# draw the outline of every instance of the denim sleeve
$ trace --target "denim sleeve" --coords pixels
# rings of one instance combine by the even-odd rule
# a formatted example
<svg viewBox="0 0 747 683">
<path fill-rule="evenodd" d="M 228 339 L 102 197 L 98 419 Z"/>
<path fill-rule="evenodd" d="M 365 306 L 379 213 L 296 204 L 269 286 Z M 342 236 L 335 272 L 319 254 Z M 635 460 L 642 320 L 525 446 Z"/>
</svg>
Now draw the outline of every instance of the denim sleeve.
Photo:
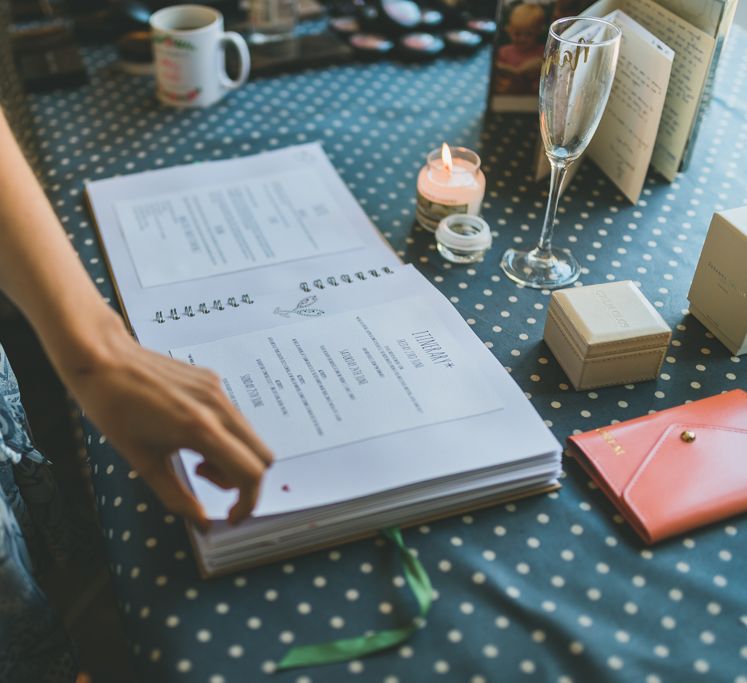
<svg viewBox="0 0 747 683">
<path fill-rule="evenodd" d="M 70 683 L 75 680 L 76 664 L 71 645 L 60 621 L 48 604 L 33 576 L 30 561 L 18 523 L 4 496 L 0 493 L 0 681 L 11 681 L 15 683 Z"/>
<path fill-rule="evenodd" d="M 71 644 L 60 620 L 49 605 L 34 576 L 32 560 L 25 535 L 33 542 L 38 542 L 37 525 L 30 511 L 40 501 L 47 509 L 57 498 L 53 480 L 44 467 L 28 436 L 15 378 L 0 346 L 0 680 L 16 683 L 70 683 L 75 680 L 77 667 Z M 25 489 L 38 499 L 27 504 Z"/>
</svg>

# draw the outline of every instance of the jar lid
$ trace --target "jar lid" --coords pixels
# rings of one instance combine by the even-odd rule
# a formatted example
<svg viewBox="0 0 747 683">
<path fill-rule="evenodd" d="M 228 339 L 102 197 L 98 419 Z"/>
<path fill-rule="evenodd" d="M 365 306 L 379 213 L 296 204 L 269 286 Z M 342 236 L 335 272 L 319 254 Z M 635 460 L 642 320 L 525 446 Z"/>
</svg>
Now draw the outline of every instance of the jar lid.
<svg viewBox="0 0 747 683">
<path fill-rule="evenodd" d="M 465 214 L 452 214 L 440 220 L 435 235 L 438 242 L 449 249 L 455 249 L 461 251 L 483 251 L 489 249 L 492 244 L 492 236 L 489 226 L 486 221 L 477 215 Z"/>
</svg>

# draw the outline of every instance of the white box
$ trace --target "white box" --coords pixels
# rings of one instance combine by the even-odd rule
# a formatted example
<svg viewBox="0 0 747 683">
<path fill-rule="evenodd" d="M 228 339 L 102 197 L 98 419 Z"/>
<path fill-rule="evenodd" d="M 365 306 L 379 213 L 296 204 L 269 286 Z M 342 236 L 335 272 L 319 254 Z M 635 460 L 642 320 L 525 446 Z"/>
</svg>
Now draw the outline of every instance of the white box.
<svg viewBox="0 0 747 683">
<path fill-rule="evenodd" d="M 581 390 L 651 380 L 657 377 L 671 337 L 671 330 L 658 312 L 630 280 L 554 291 L 552 295 L 544 332 L 545 341 L 575 388 Z"/>
<path fill-rule="evenodd" d="M 690 312 L 724 344 L 735 355 L 747 353 L 747 206 L 714 213 L 688 296 L 690 303 Z"/>
</svg>

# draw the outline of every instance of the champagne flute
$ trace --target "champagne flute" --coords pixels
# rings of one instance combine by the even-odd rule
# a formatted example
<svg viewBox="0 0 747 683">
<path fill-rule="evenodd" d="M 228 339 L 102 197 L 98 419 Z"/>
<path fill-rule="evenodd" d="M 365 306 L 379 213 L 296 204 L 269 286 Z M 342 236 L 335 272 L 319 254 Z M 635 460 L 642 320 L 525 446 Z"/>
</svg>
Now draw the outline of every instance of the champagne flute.
<svg viewBox="0 0 747 683">
<path fill-rule="evenodd" d="M 551 167 L 550 191 L 541 235 L 537 246 L 529 251 L 510 249 L 503 254 L 501 267 L 509 278 L 528 287 L 554 289 L 571 284 L 580 276 L 580 266 L 570 251 L 551 246 L 558 202 L 568 169 L 581 155 L 594 135 L 606 106 L 614 78 L 622 31 L 609 21 L 590 17 L 568 17 L 557 20 L 551 25 L 545 49 L 539 89 L 539 107 L 541 136 Z"/>
</svg>

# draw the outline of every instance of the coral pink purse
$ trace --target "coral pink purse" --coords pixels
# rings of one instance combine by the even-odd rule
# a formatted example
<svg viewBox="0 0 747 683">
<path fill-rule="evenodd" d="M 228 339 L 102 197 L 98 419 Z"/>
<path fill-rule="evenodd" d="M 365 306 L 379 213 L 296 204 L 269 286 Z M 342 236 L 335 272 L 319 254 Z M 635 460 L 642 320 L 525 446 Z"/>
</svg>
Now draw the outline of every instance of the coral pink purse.
<svg viewBox="0 0 747 683">
<path fill-rule="evenodd" d="M 742 512 L 747 511 L 747 392 L 739 389 L 568 438 L 569 449 L 641 537 L 649 544 Z"/>
</svg>

